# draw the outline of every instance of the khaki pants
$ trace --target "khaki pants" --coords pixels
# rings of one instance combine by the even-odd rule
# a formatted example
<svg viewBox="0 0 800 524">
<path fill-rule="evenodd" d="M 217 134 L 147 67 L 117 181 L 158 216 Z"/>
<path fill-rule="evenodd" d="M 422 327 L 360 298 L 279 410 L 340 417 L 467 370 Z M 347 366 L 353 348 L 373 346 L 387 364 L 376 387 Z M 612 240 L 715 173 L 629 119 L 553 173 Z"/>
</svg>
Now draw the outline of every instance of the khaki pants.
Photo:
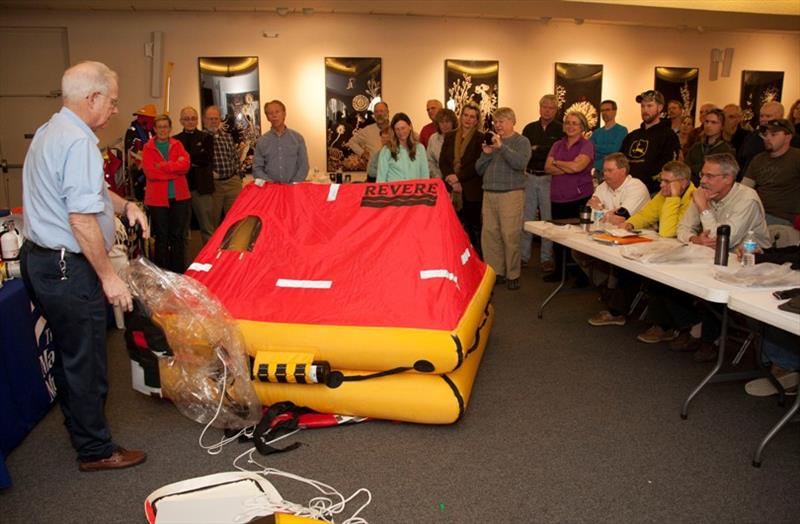
<svg viewBox="0 0 800 524">
<path fill-rule="evenodd" d="M 221 216 L 223 212 L 227 213 L 242 190 L 242 179 L 236 175 L 225 180 L 214 180 L 215 189 L 213 195 L 213 203 L 211 220 L 211 224 L 214 230 L 218 227 L 221 221 Z"/>
<path fill-rule="evenodd" d="M 484 259 L 495 271 L 499 275 L 512 279 L 517 279 L 520 275 L 520 235 L 523 225 L 524 190 L 518 190 L 506 192 L 484 192 L 482 212 L 483 225 L 481 235 L 481 241 Z"/>
</svg>

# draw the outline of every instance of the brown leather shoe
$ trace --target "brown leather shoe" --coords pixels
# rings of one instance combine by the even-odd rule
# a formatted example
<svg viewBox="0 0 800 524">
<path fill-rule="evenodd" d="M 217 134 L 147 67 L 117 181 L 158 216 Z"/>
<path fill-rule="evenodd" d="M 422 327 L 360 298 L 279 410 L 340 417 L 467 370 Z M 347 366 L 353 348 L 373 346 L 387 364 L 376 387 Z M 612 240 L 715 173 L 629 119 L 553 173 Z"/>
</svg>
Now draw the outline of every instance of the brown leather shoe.
<svg viewBox="0 0 800 524">
<path fill-rule="evenodd" d="M 693 358 L 695 362 L 710 362 L 716 360 L 717 356 L 717 348 L 712 344 L 704 342 L 701 342 L 698 350 L 694 353 Z"/>
<path fill-rule="evenodd" d="M 138 465 L 146 461 L 147 456 L 145 452 L 140 450 L 127 450 L 119 446 L 116 451 L 109 457 L 91 462 L 83 462 L 79 463 L 79 470 L 83 472 L 90 472 L 106 470 L 122 469 Z"/>
<path fill-rule="evenodd" d="M 689 331 L 681 331 L 677 338 L 670 342 L 669 347 L 670 351 L 683 352 L 693 352 L 700 348 L 700 339 L 698 338 L 691 337 Z"/>
</svg>

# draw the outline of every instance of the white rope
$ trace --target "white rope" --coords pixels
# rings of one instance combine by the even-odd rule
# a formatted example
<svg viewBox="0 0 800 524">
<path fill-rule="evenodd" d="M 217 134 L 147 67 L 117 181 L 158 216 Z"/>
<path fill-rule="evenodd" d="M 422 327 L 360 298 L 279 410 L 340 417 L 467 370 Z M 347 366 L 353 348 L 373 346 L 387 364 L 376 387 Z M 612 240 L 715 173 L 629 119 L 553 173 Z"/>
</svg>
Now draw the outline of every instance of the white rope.
<svg viewBox="0 0 800 524">
<path fill-rule="evenodd" d="M 257 448 L 253 447 L 234 458 L 233 467 L 244 472 L 254 472 L 266 477 L 272 475 L 286 478 L 310 485 L 324 495 L 310 499 L 307 507 L 285 500 L 275 503 L 265 496 L 254 497 L 246 501 L 244 505 L 245 511 L 236 517 L 235 522 L 250 522 L 254 517 L 279 513 L 286 513 L 318 520 L 335 524 L 334 517 L 343 512 L 347 504 L 360 495 L 366 494 L 366 501 L 348 518 L 340 524 L 369 524 L 364 518 L 357 516 L 371 503 L 372 497 L 371 492 L 365 488 L 360 488 L 347 498 L 331 486 L 315 480 L 264 466 L 252 458 Z M 199 446 L 211 455 L 220 454 L 224 446 L 238 439 L 241 434 L 253 438 L 254 426 L 244 428 L 231 437 L 225 438 L 216 443 L 208 445 L 203 443 L 205 434 L 219 416 L 225 396 L 227 383 L 227 363 L 218 355 L 223 364 L 222 390 L 220 394 L 220 400 L 213 418 L 206 424 L 198 439 Z M 299 432 L 301 427 L 265 443 L 270 445 Z M 254 464 L 260 469 L 253 471 L 236 463 L 247 456 L 247 464 Z"/>
<path fill-rule="evenodd" d="M 219 416 L 224 400 L 227 388 L 227 363 L 218 355 L 217 355 L 223 365 L 222 389 L 218 406 L 214 415 L 210 421 L 206 425 L 199 436 L 198 443 L 201 448 L 211 455 L 217 455 L 221 452 L 223 447 L 228 444 L 235 441 L 242 435 L 252 437 L 254 426 L 247 427 L 242 429 L 234 435 L 230 437 L 221 439 L 220 441 L 209 445 L 203 443 L 204 437 L 206 433 Z"/>
<path fill-rule="evenodd" d="M 239 455 L 234 461 L 233 465 L 241 471 L 259 473 L 265 477 L 274 476 L 283 477 L 312 486 L 323 495 L 310 499 L 307 507 L 284 500 L 278 503 L 270 502 L 267 497 L 255 497 L 245 502 L 246 511 L 237 518 L 237 522 L 247 522 L 256 516 L 267 515 L 274 513 L 288 513 L 298 516 L 311 518 L 330 523 L 335 523 L 335 517 L 344 511 L 347 504 L 362 495 L 366 495 L 366 500 L 348 519 L 341 521 L 341 524 L 368 524 L 366 520 L 358 515 L 371 503 L 372 497 L 371 492 L 365 488 L 361 488 L 354 492 L 351 496 L 346 498 L 333 487 L 322 482 L 272 468 L 265 467 L 253 458 L 254 448 Z M 247 463 L 256 465 L 259 469 L 253 470 L 236 463 L 246 455 Z"/>
</svg>

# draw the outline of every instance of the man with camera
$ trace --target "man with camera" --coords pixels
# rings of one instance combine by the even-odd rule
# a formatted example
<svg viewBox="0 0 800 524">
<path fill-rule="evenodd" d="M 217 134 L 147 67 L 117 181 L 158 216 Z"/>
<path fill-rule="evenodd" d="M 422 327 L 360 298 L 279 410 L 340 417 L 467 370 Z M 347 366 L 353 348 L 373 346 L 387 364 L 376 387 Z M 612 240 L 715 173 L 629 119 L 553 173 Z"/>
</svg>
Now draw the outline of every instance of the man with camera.
<svg viewBox="0 0 800 524">
<path fill-rule="evenodd" d="M 514 111 L 507 107 L 501 107 L 494 112 L 494 124 L 495 132 L 487 131 L 481 155 L 476 164 L 476 170 L 483 178 L 483 187 L 484 193 L 482 210 L 483 222 L 481 241 L 485 261 L 494 269 L 497 275 L 497 283 L 507 282 L 508 289 L 515 290 L 520 288 L 519 280 L 521 265 L 519 242 L 519 237 L 523 224 L 522 216 L 525 185 L 525 168 L 528 164 L 531 154 L 531 148 L 529 140 L 514 130 L 516 119 Z"/>
</svg>

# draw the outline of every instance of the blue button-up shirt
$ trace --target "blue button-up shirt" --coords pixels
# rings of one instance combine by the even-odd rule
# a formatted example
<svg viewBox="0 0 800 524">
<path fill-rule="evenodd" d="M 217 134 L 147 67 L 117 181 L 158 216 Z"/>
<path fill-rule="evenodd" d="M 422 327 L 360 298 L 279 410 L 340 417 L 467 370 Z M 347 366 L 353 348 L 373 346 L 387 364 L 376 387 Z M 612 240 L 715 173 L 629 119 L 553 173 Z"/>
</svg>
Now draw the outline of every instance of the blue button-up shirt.
<svg viewBox="0 0 800 524">
<path fill-rule="evenodd" d="M 98 139 L 90 128 L 74 112 L 63 106 L 51 119 L 37 130 L 25 158 L 23 169 L 23 205 L 25 237 L 43 247 L 79 253 L 81 249 L 69 224 L 69 213 L 94 214 L 104 238 L 106 250 L 110 250 L 113 244 L 115 228 L 113 208 L 104 177 L 102 156 L 97 146 Z"/>
<path fill-rule="evenodd" d="M 275 130 L 271 130 L 259 138 L 256 145 L 253 166 L 253 177 L 264 179 L 274 182 L 282 183 L 303 182 L 307 177 L 309 168 L 307 151 L 304 139 L 298 132 L 286 128 L 283 134 L 279 135 Z"/>
</svg>

